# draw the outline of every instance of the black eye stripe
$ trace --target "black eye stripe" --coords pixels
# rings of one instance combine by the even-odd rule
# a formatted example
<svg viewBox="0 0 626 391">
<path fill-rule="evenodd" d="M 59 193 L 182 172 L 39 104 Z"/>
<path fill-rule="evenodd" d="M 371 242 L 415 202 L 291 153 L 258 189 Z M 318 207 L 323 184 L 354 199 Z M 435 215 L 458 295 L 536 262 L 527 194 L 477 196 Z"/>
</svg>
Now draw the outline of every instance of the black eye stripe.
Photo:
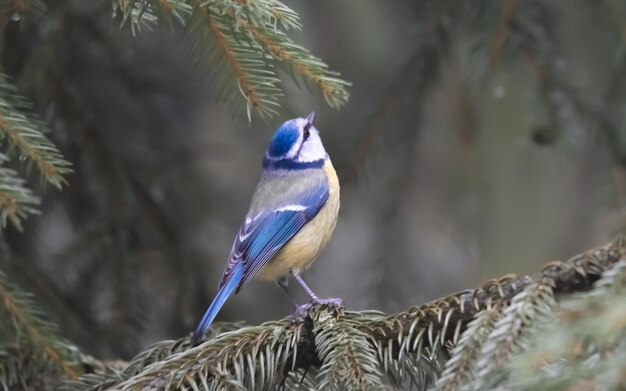
<svg viewBox="0 0 626 391">
<path fill-rule="evenodd" d="M 303 129 L 303 134 L 304 140 L 307 140 L 309 138 L 310 134 L 310 130 L 311 124 L 306 124 Z"/>
</svg>

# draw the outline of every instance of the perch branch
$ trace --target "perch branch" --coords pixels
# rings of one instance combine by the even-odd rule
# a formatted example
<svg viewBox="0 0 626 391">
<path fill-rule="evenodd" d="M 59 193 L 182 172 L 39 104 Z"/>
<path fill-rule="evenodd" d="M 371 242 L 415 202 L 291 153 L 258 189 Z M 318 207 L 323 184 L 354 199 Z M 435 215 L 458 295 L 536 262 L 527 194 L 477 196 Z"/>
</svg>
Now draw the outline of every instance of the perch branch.
<svg viewBox="0 0 626 391">
<path fill-rule="evenodd" d="M 290 372 L 300 369 L 317 371 L 332 368 L 323 358 L 329 354 L 319 347 L 320 335 L 331 331 L 345 338 L 365 339 L 367 343 L 361 351 L 358 344 L 349 347 L 355 360 L 336 362 L 338 370 L 362 371 L 371 369 L 371 356 L 388 372 L 402 359 L 412 355 L 417 361 L 430 362 L 441 352 L 448 353 L 476 315 L 486 309 L 508 307 L 517 295 L 533 293 L 533 287 L 549 286 L 556 300 L 572 293 L 588 291 L 597 280 L 626 254 L 626 239 L 620 238 L 609 244 L 586 252 L 565 261 L 555 261 L 547 264 L 537 272 L 521 276 L 509 275 L 490 280 L 479 288 L 465 290 L 392 315 L 385 315 L 376 311 L 353 312 L 330 306 L 313 306 L 305 319 L 286 319 L 265 323 L 259 326 L 230 330 L 213 337 L 196 347 L 190 347 L 189 336 L 176 341 L 163 341 L 133 359 L 124 371 L 111 376 L 100 384 L 80 387 L 81 382 L 74 383 L 74 389 L 87 389 L 96 390 L 111 387 L 122 390 L 187 388 L 192 389 L 199 385 L 209 389 L 222 386 L 242 389 L 272 387 L 284 382 Z M 382 379 L 364 374 L 362 379 L 375 385 Z M 340 384 L 341 373 L 331 375 L 335 376 Z"/>
</svg>

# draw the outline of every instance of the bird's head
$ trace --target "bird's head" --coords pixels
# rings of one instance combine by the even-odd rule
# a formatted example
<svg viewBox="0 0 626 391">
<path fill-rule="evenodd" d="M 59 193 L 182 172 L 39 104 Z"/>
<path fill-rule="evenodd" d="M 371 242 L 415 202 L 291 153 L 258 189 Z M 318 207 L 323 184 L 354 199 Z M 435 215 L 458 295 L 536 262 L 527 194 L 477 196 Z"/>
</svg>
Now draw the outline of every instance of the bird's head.
<svg viewBox="0 0 626 391">
<path fill-rule="evenodd" d="M 305 118 L 298 118 L 287 121 L 276 131 L 267 149 L 263 164 L 264 168 L 269 169 L 297 169 L 322 167 L 327 156 L 318 131 L 313 124 L 315 114 L 311 113 Z"/>
</svg>

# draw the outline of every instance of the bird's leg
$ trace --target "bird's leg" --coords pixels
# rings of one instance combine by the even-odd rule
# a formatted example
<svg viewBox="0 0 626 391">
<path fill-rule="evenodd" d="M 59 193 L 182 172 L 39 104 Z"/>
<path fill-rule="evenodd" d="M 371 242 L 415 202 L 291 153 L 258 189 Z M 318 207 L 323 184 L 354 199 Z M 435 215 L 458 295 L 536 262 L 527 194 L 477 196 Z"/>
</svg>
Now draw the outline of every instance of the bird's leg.
<svg viewBox="0 0 626 391">
<path fill-rule="evenodd" d="M 287 297 L 293 308 L 296 310 L 298 309 L 298 305 L 295 301 L 291 296 L 288 291 L 287 284 L 288 286 L 288 281 L 286 277 L 280 277 L 276 282 L 279 287 L 280 287 Z"/>
<path fill-rule="evenodd" d="M 297 272 L 292 272 L 295 278 L 305 290 L 310 297 L 316 302 L 319 302 L 319 298 L 308 286 Z"/>
<path fill-rule="evenodd" d="M 338 307 L 343 307 L 343 302 L 341 299 L 337 298 L 320 299 L 308 286 L 300 276 L 297 271 L 292 271 L 292 273 L 295 278 L 301 285 L 307 293 L 315 303 L 324 304 L 329 304 Z M 304 312 L 308 311 L 310 304 L 308 304 L 301 306 L 297 307 L 296 313 Z"/>
</svg>

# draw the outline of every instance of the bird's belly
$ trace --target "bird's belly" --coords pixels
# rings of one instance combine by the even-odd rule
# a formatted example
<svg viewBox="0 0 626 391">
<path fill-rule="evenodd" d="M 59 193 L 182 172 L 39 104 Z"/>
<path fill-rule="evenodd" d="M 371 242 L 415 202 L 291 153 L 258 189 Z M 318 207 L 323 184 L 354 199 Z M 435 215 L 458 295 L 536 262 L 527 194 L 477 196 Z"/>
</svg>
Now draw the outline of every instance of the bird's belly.
<svg viewBox="0 0 626 391">
<path fill-rule="evenodd" d="M 299 231 L 258 273 L 258 278 L 262 280 L 276 280 L 288 274 L 291 269 L 296 270 L 303 270 L 308 268 L 314 261 L 330 239 L 335 228 L 339 209 L 339 187 L 337 178 L 335 172 L 330 163 L 326 163 L 331 167 L 324 167 L 327 172 L 329 179 L 329 197 L 326 203 L 314 218 Z"/>
</svg>

